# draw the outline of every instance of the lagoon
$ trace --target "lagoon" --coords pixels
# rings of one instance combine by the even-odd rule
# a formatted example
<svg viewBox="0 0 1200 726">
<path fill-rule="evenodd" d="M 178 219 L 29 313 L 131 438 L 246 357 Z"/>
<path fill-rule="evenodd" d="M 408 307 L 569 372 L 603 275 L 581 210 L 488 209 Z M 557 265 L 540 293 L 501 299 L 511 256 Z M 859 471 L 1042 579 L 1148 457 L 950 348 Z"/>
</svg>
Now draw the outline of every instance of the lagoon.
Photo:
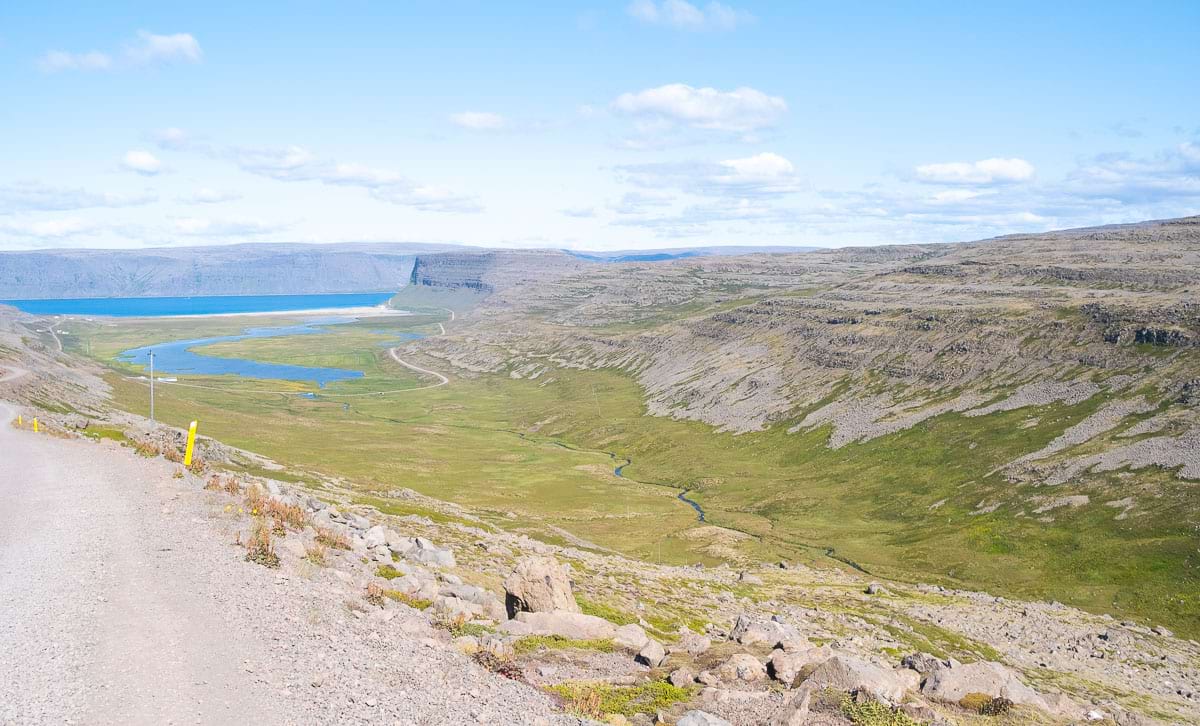
<svg viewBox="0 0 1200 726">
<path fill-rule="evenodd" d="M 127 317 L 157 317 L 224 314 L 284 312 L 381 306 L 394 295 L 391 291 L 373 293 L 227 296 L 96 298 L 20 300 L 0 300 L 0 304 L 12 306 L 30 314 Z"/>
<path fill-rule="evenodd" d="M 347 322 L 354 318 L 327 318 L 291 326 L 246 329 L 241 335 L 230 335 L 163 343 L 126 350 L 117 357 L 120 361 L 149 368 L 149 355 L 154 352 L 155 374 L 228 375 L 235 375 L 249 378 L 315 382 L 320 388 L 332 382 L 363 377 L 364 372 L 348 369 L 268 363 L 251 360 L 211 356 L 196 352 L 192 349 L 218 343 L 239 341 L 251 338 L 264 338 L 300 335 L 319 335 L 329 332 L 318 326 Z"/>
</svg>

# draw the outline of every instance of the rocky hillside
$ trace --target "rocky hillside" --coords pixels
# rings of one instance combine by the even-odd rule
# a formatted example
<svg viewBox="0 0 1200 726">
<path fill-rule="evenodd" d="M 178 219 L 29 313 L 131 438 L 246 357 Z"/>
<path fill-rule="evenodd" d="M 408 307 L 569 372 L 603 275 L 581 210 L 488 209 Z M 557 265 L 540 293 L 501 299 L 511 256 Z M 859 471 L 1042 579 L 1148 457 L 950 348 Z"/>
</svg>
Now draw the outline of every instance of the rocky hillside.
<svg viewBox="0 0 1200 726">
<path fill-rule="evenodd" d="M 690 456 L 672 456 L 674 428 L 657 438 L 622 439 L 621 432 L 575 424 L 571 434 L 636 459 L 631 474 L 694 492 L 709 510 L 709 521 L 758 537 L 785 537 L 837 547 L 868 568 L 916 577 L 935 571 L 962 581 L 1072 600 L 1098 608 L 1150 608 L 1194 631 L 1200 630 L 1200 601 L 1182 593 L 1199 588 L 1200 473 L 1200 217 L 949 245 L 888 247 L 637 264 L 610 264 L 558 276 L 553 284 L 523 283 L 497 288 L 448 335 L 411 344 L 406 349 L 456 367 L 461 375 L 495 374 L 549 381 L 563 368 L 617 372 L 638 382 L 649 415 L 708 425 L 716 438 Z"/>
<path fill-rule="evenodd" d="M 408 244 L 287 245 L 283 244 L 129 250 L 49 250 L 33 252 L 0 252 L 0 299 L 23 299 L 94 297 L 128 297 L 372 292 L 398 289 L 409 279 L 416 254 L 452 247 Z"/>
</svg>

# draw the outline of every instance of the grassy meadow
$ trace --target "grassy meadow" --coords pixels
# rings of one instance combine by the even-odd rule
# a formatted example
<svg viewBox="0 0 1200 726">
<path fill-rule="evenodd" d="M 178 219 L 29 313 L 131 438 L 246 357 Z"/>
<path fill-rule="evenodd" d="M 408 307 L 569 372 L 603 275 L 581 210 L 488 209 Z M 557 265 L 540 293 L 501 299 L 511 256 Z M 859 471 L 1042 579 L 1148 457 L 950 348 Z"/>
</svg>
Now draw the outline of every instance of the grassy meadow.
<svg viewBox="0 0 1200 726">
<path fill-rule="evenodd" d="M 835 450 L 825 448 L 828 428 L 790 435 L 785 421 L 762 433 L 718 434 L 703 424 L 646 416 L 637 382 L 616 371 L 555 370 L 533 381 L 503 374 L 465 377 L 430 358 L 410 362 L 448 374 L 451 384 L 429 388 L 437 380 L 397 365 L 386 353 L 401 333 L 436 334 L 444 312 L 330 326 L 328 334 L 239 341 L 205 347 L 203 353 L 291 364 L 346 367 L 365 371 L 365 378 L 316 389 L 304 383 L 181 375 L 179 382 L 211 389 L 163 384 L 156 389 L 158 419 L 180 427 L 197 418 L 202 434 L 272 457 L 301 476 L 339 477 L 375 500 L 402 486 L 464 506 L 496 526 L 558 542 L 582 542 L 648 559 L 679 563 L 789 559 L 833 567 L 855 566 L 881 576 L 982 589 L 1005 595 L 1054 599 L 1092 609 L 1150 618 L 1185 633 L 1200 633 L 1200 573 L 1191 513 L 1200 511 L 1198 488 L 1174 480 L 1169 472 L 1140 472 L 1135 489 L 1143 515 L 1121 520 L 1102 502 L 1132 493 L 1119 474 L 1103 474 L 1047 491 L 1011 484 L 989 471 L 1043 445 L 1102 405 L 1101 396 L 1074 406 L 1057 404 L 971 418 L 949 413 L 899 433 Z M 67 346 L 109 365 L 114 402 L 127 410 L 147 414 L 147 387 L 127 376 L 141 372 L 113 360 L 120 351 L 155 341 L 205 337 L 294 322 L 280 318 L 70 322 Z M 1028 499 L 1035 494 L 1061 496 L 1088 492 L 1093 506 L 1052 510 L 1053 521 L 1040 521 Z M 676 495 L 686 487 L 707 512 L 707 525 Z M 628 458 L 622 479 L 612 472 Z"/>
</svg>

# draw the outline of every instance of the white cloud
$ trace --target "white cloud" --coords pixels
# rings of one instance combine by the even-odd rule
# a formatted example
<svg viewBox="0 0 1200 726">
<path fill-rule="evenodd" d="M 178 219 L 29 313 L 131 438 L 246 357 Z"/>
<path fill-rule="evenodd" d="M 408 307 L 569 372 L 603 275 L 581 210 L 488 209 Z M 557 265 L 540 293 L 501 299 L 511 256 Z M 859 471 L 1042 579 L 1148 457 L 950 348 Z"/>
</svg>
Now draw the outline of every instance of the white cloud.
<svg viewBox="0 0 1200 726">
<path fill-rule="evenodd" d="M 68 70 L 83 70 L 88 71 L 107 70 L 111 68 L 113 64 L 112 58 L 107 54 L 99 52 L 71 53 L 60 51 L 49 51 L 36 62 L 42 71 L 50 73 Z"/>
<path fill-rule="evenodd" d="M 787 159 L 775 153 L 765 152 L 749 157 L 713 162 L 656 163 L 619 166 L 617 170 L 623 179 L 646 189 L 676 188 L 685 192 L 702 196 L 746 199 L 782 196 L 799 190 L 800 184 L 793 164 Z"/>
<path fill-rule="evenodd" d="M 491 112 L 468 111 L 450 115 L 449 119 L 451 123 L 462 128 L 483 131 L 504 129 L 507 125 L 507 121 L 504 116 Z"/>
<path fill-rule="evenodd" d="M 243 171 L 283 181 L 314 181 L 329 185 L 358 187 L 369 190 L 373 198 L 389 203 L 425 211 L 468 213 L 481 211 L 482 207 L 474 197 L 454 192 L 446 188 L 419 184 L 392 170 L 319 158 L 306 149 L 296 146 L 282 147 L 242 147 L 229 150 L 228 155 Z"/>
<path fill-rule="evenodd" d="M 466 214 L 482 212 L 483 208 L 475 197 L 457 193 L 447 188 L 434 186 L 415 186 L 407 184 L 394 184 L 372 189 L 370 193 L 373 198 L 396 205 L 410 207 L 424 211 Z"/>
<path fill-rule="evenodd" d="M 729 169 L 728 178 L 735 181 L 745 180 L 752 181 L 765 181 L 789 178 L 794 174 L 795 170 L 793 164 L 785 158 L 775 153 L 765 152 L 746 158 L 721 161 L 720 165 Z"/>
<path fill-rule="evenodd" d="M 161 161 L 148 151 L 140 150 L 131 150 L 125 154 L 122 160 L 122 165 L 129 170 L 144 175 L 149 176 L 158 174 L 162 169 Z"/>
<path fill-rule="evenodd" d="M 189 236 L 212 237 L 232 237 L 255 236 L 267 234 L 284 229 L 283 225 L 270 224 L 256 219 L 214 219 L 202 217 L 184 217 L 175 219 L 173 223 L 173 228 L 176 233 Z"/>
<path fill-rule="evenodd" d="M 15 184 L 0 185 L 0 214 L 30 211 L 60 211 L 90 208 L 113 208 L 134 206 L 146 204 L 156 201 L 157 197 L 153 193 L 145 192 L 138 194 L 124 194 L 109 192 L 93 192 L 80 188 L 66 188 L 54 187 L 35 182 L 20 182 Z"/>
<path fill-rule="evenodd" d="M 95 229 L 96 225 L 83 219 L 71 217 L 58 219 L 34 221 L 8 222 L 0 222 L 0 231 L 19 237 L 51 240 L 75 236 Z"/>
<path fill-rule="evenodd" d="M 203 54 L 199 44 L 191 34 L 181 33 L 166 35 L 159 35 L 145 31 L 138 31 L 138 41 L 126 47 L 124 56 L 131 64 L 140 65 L 155 63 L 185 62 L 194 63 L 200 62 Z"/>
<path fill-rule="evenodd" d="M 608 208 L 617 214 L 626 215 L 632 215 L 643 214 L 652 210 L 671 206 L 673 198 L 665 194 L 657 193 L 627 192 L 617 201 L 608 204 Z"/>
<path fill-rule="evenodd" d="M 772 126 L 788 108 L 784 99 L 768 95 L 753 88 L 743 87 L 726 92 L 709 87 L 697 88 L 684 84 L 677 83 L 620 95 L 613 103 L 613 108 L 622 113 L 670 124 L 679 124 L 699 129 L 744 133 Z"/>
<path fill-rule="evenodd" d="M 202 187 L 197 189 L 191 194 L 185 197 L 181 197 L 179 201 L 189 203 L 214 204 L 237 200 L 241 198 L 240 194 L 233 192 L 219 190 L 207 187 Z"/>
<path fill-rule="evenodd" d="M 1032 164 L 1020 158 L 992 158 L 974 162 L 960 162 L 938 163 L 917 166 L 915 170 L 917 179 L 923 182 L 945 184 L 958 184 L 977 185 L 1000 184 L 1027 181 L 1033 178 L 1035 170 Z"/>
<path fill-rule="evenodd" d="M 198 42 L 191 34 L 183 33 L 160 35 L 144 31 L 138 31 L 136 40 L 126 45 L 121 52 L 116 54 L 99 51 L 91 51 L 75 53 L 58 50 L 47 51 L 37 62 L 40 69 L 48 73 L 73 70 L 100 71 L 140 67 L 153 64 L 162 64 L 182 62 L 199 63 L 204 55 Z"/>
<path fill-rule="evenodd" d="M 658 3 L 651 0 L 635 0 L 627 8 L 627 13 L 639 21 L 649 24 L 670 26 L 678 29 L 695 31 L 706 30 L 732 30 L 741 25 L 751 22 L 755 19 L 750 13 L 732 8 L 716 1 L 710 2 L 702 8 L 684 0 L 664 0 Z"/>
<path fill-rule="evenodd" d="M 559 210 L 560 214 L 570 217 L 583 219 L 596 217 L 596 210 L 592 207 L 578 207 L 576 208 L 567 208 Z"/>
<path fill-rule="evenodd" d="M 172 150 L 186 150 L 192 143 L 191 138 L 184 130 L 175 127 L 162 129 L 149 135 L 160 148 Z"/>
</svg>

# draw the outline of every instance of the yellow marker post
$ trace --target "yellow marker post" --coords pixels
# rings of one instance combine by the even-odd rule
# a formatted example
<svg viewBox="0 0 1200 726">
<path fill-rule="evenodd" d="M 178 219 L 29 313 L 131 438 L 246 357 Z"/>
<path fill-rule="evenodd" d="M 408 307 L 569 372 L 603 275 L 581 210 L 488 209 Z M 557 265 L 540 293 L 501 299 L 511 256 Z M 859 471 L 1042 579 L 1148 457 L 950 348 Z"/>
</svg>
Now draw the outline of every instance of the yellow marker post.
<svg viewBox="0 0 1200 726">
<path fill-rule="evenodd" d="M 39 432 L 39 423 L 37 418 L 35 417 L 33 420 L 33 430 L 35 433 Z"/>
<path fill-rule="evenodd" d="M 17 420 L 17 424 L 19 428 L 23 428 L 23 419 L 22 415 L 18 415 Z"/>
<path fill-rule="evenodd" d="M 187 439 L 186 450 L 184 460 L 184 464 L 185 468 L 191 466 L 197 426 L 198 421 L 192 421 L 190 424 Z"/>
</svg>

